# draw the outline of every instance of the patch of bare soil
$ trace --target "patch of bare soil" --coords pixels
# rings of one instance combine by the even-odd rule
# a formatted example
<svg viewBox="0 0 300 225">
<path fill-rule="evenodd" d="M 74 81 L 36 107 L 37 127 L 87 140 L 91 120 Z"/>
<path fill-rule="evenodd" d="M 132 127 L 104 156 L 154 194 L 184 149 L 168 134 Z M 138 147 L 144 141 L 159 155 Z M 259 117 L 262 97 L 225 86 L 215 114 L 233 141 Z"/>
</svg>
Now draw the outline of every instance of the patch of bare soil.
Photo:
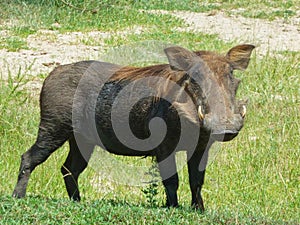
<svg viewBox="0 0 300 225">
<path fill-rule="evenodd" d="M 28 36 L 27 41 L 28 49 L 22 49 L 17 52 L 10 52 L 5 49 L 0 49 L 0 78 L 6 79 L 10 76 L 15 78 L 18 74 L 27 75 L 34 77 L 38 75 L 45 75 L 52 71 L 57 66 L 83 60 L 99 60 L 105 49 L 104 43 L 104 39 L 110 38 L 112 35 L 125 36 L 129 33 L 133 33 L 138 34 L 142 32 L 142 27 L 134 27 L 130 29 L 112 33 L 97 31 L 93 31 L 84 33 L 80 32 L 72 32 L 61 34 L 57 31 L 45 30 L 41 30 L 35 34 Z M 29 86 L 33 89 L 39 90 L 41 86 L 41 79 L 32 80 L 27 86 Z M 3 30 L 0 35 L 8 37 L 10 32 Z"/>
<path fill-rule="evenodd" d="M 225 41 L 232 41 L 234 40 L 243 43 L 250 43 L 259 47 L 255 50 L 260 54 L 264 55 L 269 51 L 300 51 L 300 12 L 296 13 L 299 14 L 288 21 L 284 21 L 283 19 L 278 19 L 274 21 L 269 21 L 260 19 L 246 18 L 239 16 L 228 16 L 221 12 L 213 14 L 188 12 L 181 11 L 173 12 L 158 10 L 151 12 L 155 13 L 170 14 L 176 17 L 183 19 L 188 26 L 182 30 L 191 32 L 196 31 L 211 34 L 217 34 L 219 38 Z"/>
<path fill-rule="evenodd" d="M 77 43 L 81 37 L 82 33 L 77 32 L 65 34 L 60 34 L 55 31 L 48 31 L 43 30 L 34 35 L 30 35 L 27 40 L 28 49 L 23 49 L 17 52 L 10 52 L 4 49 L 0 50 L 0 75 L 4 80 L 9 76 L 16 77 L 20 71 L 21 74 L 33 75 L 48 74 L 56 65 L 65 64 L 81 60 L 96 58 L 97 59 L 99 50 L 101 49 L 101 43 L 95 47 L 96 46 L 89 46 Z M 100 33 L 96 35 L 103 36 L 107 34 L 98 32 Z"/>
</svg>

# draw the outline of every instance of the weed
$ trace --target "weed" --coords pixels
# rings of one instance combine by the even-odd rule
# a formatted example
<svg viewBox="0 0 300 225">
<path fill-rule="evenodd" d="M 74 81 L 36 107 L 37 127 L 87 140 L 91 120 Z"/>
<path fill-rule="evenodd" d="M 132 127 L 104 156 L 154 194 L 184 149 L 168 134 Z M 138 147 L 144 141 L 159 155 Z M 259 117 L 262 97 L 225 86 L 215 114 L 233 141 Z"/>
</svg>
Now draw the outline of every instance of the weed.
<svg viewBox="0 0 300 225">
<path fill-rule="evenodd" d="M 148 204 L 151 207 L 158 207 L 158 202 L 157 198 L 159 193 L 158 188 L 158 182 L 160 181 L 160 177 L 158 169 L 157 163 L 153 161 L 153 163 L 149 169 L 148 173 L 147 173 L 151 178 L 148 185 L 142 189 L 143 194 L 144 194 Z"/>
</svg>

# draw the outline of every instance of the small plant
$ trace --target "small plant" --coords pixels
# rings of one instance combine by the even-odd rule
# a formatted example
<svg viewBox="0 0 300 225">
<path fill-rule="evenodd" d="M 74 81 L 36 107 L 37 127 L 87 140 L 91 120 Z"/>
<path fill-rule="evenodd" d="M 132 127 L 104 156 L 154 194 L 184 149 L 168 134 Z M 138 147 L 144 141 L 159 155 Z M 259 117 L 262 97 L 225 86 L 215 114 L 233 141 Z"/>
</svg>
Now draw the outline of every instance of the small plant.
<svg viewBox="0 0 300 225">
<path fill-rule="evenodd" d="M 147 204 L 151 207 L 158 207 L 158 199 L 157 201 L 158 193 L 158 182 L 160 179 L 157 163 L 153 161 L 153 163 L 146 174 L 147 176 L 148 174 L 151 178 L 148 185 L 145 186 L 142 190 L 146 198 Z"/>
</svg>

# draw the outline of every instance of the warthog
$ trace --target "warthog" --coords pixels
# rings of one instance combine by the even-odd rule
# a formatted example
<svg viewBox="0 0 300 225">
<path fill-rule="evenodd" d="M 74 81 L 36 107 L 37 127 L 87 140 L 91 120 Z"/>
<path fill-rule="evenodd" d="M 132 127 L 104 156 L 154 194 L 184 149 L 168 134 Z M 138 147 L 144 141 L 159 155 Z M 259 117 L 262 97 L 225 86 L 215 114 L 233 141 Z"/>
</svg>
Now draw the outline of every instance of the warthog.
<svg viewBox="0 0 300 225">
<path fill-rule="evenodd" d="M 235 99 L 240 80 L 233 76 L 233 70 L 246 70 L 254 46 L 245 44 L 234 47 L 224 56 L 208 51 L 200 51 L 192 52 L 180 47 L 168 47 L 164 51 L 170 63 L 143 67 L 123 67 L 114 64 L 96 61 L 85 61 L 59 66 L 51 72 L 44 82 L 40 97 L 41 118 L 36 143 L 22 155 L 18 180 L 12 196 L 20 198 L 25 196 L 27 184 L 32 171 L 68 140 L 70 151 L 64 164 L 61 169 L 69 197 L 77 202 L 81 199 L 78 187 L 78 177 L 86 167 L 95 146 L 99 145 L 111 153 L 128 156 L 155 156 L 166 192 L 166 206 L 178 206 L 177 192 L 178 186 L 178 178 L 175 159 L 175 151 L 185 150 L 187 154 L 190 189 L 192 196 L 191 203 L 193 207 L 204 210 L 201 189 L 204 182 L 205 168 L 207 160 L 207 152 L 213 141 L 228 141 L 236 137 L 243 126 L 246 108 L 244 103 Z M 132 139 L 127 130 L 121 131 L 125 126 L 136 139 Z M 147 96 L 142 95 L 147 91 Z M 131 105 L 131 100 L 136 103 Z"/>
</svg>

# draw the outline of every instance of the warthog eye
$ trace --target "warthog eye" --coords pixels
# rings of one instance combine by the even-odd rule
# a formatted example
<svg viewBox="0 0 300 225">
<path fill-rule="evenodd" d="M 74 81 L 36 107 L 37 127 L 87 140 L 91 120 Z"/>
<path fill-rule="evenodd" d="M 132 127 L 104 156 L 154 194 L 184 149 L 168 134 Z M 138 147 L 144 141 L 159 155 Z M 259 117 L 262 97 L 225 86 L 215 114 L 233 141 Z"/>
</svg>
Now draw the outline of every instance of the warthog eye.
<svg viewBox="0 0 300 225">
<path fill-rule="evenodd" d="M 238 88 L 241 81 L 240 79 L 234 78 L 233 77 L 233 81 L 232 79 L 234 93 L 236 94 Z"/>
</svg>

